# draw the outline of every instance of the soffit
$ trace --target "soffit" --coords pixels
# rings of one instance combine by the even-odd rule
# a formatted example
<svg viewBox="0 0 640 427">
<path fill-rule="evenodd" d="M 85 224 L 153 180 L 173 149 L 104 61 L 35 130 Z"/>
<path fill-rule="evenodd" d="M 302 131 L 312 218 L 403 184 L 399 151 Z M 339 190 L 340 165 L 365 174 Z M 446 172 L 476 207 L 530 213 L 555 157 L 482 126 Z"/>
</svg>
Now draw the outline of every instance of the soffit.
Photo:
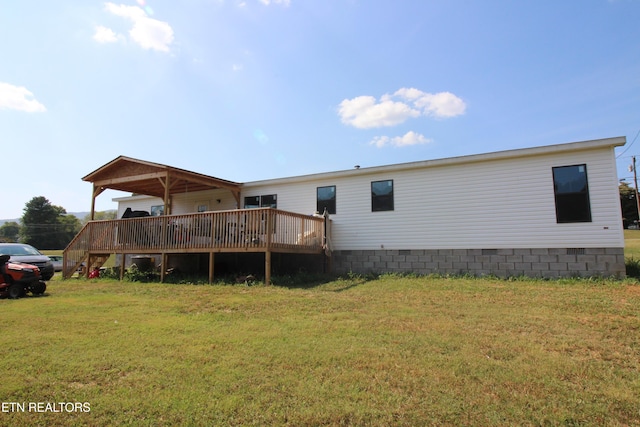
<svg viewBox="0 0 640 427">
<path fill-rule="evenodd" d="M 94 188 L 105 189 L 111 189 L 163 198 L 165 194 L 166 183 L 168 182 L 170 195 L 180 193 L 216 189 L 220 188 L 229 190 L 237 194 L 239 193 L 241 184 L 161 164 L 141 160 L 123 156 L 120 156 L 81 179 L 84 181 L 94 183 Z"/>
</svg>

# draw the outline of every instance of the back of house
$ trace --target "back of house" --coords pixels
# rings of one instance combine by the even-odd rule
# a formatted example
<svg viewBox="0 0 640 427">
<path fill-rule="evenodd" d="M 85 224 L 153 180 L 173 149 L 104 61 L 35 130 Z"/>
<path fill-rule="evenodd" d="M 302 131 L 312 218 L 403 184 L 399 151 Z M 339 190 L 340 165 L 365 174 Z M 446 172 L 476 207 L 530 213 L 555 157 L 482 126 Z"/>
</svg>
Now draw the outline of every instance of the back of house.
<svg viewBox="0 0 640 427">
<path fill-rule="evenodd" d="M 327 242 L 331 251 L 331 267 L 334 272 L 382 272 L 493 275 L 502 277 L 523 275 L 537 277 L 606 276 L 625 277 L 624 241 L 614 149 L 625 144 L 625 137 L 612 138 L 459 157 L 341 171 L 245 183 L 241 185 L 240 208 L 267 207 L 311 215 L 326 212 L 330 219 L 330 232 Z M 209 190 L 173 196 L 172 209 L 173 214 L 237 208 L 237 200 L 224 190 Z M 120 217 L 126 208 L 162 212 L 162 199 L 144 196 L 118 198 Z"/>
</svg>

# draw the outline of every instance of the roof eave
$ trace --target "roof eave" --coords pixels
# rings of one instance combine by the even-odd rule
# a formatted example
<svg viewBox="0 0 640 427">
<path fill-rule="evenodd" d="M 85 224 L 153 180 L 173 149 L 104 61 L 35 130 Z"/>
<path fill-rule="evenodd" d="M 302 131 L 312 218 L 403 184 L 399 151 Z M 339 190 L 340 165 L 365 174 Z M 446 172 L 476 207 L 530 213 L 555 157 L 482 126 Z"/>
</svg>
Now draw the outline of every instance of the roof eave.
<svg viewBox="0 0 640 427">
<path fill-rule="evenodd" d="M 242 184 L 246 186 L 305 181 L 329 178 L 334 178 L 362 174 L 370 174 L 382 172 L 387 172 L 450 165 L 474 163 L 491 160 L 492 161 L 511 158 L 536 156 L 546 154 L 588 150 L 622 146 L 626 143 L 626 136 L 608 138 L 551 145 L 516 149 L 486 153 L 445 158 L 369 167 L 306 175 L 249 182 Z"/>
</svg>

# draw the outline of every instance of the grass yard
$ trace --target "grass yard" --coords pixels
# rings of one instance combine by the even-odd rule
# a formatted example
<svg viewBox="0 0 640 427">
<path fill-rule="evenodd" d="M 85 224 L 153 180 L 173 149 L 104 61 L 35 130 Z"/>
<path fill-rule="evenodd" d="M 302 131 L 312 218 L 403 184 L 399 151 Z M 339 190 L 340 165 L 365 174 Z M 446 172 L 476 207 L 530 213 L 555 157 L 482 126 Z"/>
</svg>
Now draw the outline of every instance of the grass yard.
<svg viewBox="0 0 640 427">
<path fill-rule="evenodd" d="M 133 425 L 137 426 L 210 425 L 372 426 L 463 425 L 475 426 L 540 425 L 622 426 L 640 424 L 640 285 L 635 281 L 569 280 L 565 281 L 501 280 L 426 277 L 410 278 L 384 276 L 371 281 L 356 277 L 306 287 L 144 284 L 78 280 L 50 281 L 47 296 L 1 301 L 3 321 L 2 340 L 4 376 L 0 384 L 2 403 L 0 426 Z"/>
<path fill-rule="evenodd" d="M 625 257 L 629 258 L 633 258 L 640 261 L 640 230 L 624 230 L 625 242 Z"/>
</svg>

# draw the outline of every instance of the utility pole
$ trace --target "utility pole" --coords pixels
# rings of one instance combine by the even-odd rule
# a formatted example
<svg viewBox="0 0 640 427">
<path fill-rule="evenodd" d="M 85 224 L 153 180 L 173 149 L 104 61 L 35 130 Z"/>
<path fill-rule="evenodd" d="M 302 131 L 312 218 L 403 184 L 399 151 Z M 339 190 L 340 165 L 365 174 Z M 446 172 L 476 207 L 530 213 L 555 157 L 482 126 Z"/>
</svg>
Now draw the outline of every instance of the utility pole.
<svg viewBox="0 0 640 427">
<path fill-rule="evenodd" d="M 635 192 L 636 204 L 638 215 L 638 221 L 637 223 L 639 227 L 640 225 L 640 201 L 638 197 L 639 196 L 638 189 L 638 185 L 636 167 L 636 157 L 632 155 L 634 179 Z"/>
</svg>

